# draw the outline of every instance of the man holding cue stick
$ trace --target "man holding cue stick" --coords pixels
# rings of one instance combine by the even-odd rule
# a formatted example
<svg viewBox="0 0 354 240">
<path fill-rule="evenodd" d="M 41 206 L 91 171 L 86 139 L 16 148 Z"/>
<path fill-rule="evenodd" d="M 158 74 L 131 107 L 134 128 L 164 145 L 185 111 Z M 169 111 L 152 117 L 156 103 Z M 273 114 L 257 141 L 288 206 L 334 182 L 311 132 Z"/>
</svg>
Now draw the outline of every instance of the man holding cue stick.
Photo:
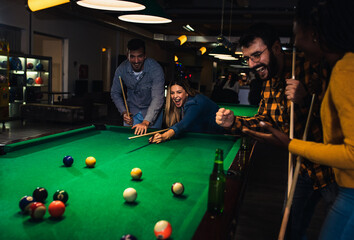
<svg viewBox="0 0 354 240">
<path fill-rule="evenodd" d="M 280 40 L 274 29 L 267 24 L 260 23 L 253 26 L 241 37 L 239 42 L 245 58 L 252 72 L 256 72 L 257 81 L 263 81 L 262 95 L 259 109 L 257 114 L 253 117 L 247 118 L 239 116 L 234 116 L 232 111 L 221 108 L 216 115 L 216 122 L 225 128 L 230 130 L 234 134 L 241 132 L 242 128 L 246 128 L 256 131 L 264 131 L 260 122 L 266 122 L 275 128 L 288 135 L 290 128 L 290 113 L 292 102 L 294 106 L 294 137 L 301 138 L 304 131 L 309 107 L 310 106 L 312 89 L 308 86 L 316 87 L 316 84 L 326 83 L 326 79 L 321 75 L 312 75 L 318 71 L 312 65 L 305 62 L 303 58 L 299 57 L 296 60 L 295 79 L 293 79 L 292 68 L 292 54 L 288 54 L 283 52 Z M 332 168 L 316 164 L 304 159 L 301 169 L 293 203 L 293 207 L 290 219 L 290 239 L 302 239 L 306 232 L 307 227 L 311 219 L 315 206 L 322 197 L 331 203 L 335 198 L 335 194 L 328 198 L 322 194 L 331 193 L 327 188 L 333 183 L 334 179 Z M 316 99 L 315 109 L 313 116 L 313 123 L 309 132 L 309 138 L 313 141 L 321 142 L 322 138 L 321 126 L 319 117 L 319 107 L 320 99 Z"/>
<path fill-rule="evenodd" d="M 132 39 L 128 42 L 127 49 L 127 60 L 123 61 L 116 70 L 111 91 L 111 97 L 118 110 L 123 115 L 124 126 L 132 126 L 132 129 L 135 129 L 134 134 L 139 135 L 147 133 L 147 128 L 161 128 L 163 115 L 162 108 L 164 101 L 164 86 L 165 82 L 164 73 L 159 63 L 152 59 L 146 57 L 145 48 L 145 42 L 140 39 Z M 127 88 L 126 100 L 124 94 L 123 83 Z"/>
</svg>

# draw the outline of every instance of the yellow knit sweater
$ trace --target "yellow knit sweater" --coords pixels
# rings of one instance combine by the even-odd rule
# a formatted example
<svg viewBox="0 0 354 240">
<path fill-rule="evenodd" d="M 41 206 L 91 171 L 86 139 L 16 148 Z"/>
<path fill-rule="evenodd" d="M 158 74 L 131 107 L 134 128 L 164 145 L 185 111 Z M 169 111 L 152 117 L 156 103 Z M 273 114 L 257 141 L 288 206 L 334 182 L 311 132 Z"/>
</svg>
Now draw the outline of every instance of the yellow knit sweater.
<svg viewBox="0 0 354 240">
<path fill-rule="evenodd" d="M 342 59 L 337 62 L 332 71 L 330 82 L 321 106 L 321 119 L 323 126 L 324 143 L 307 142 L 295 139 L 292 140 L 289 145 L 289 151 L 294 154 L 302 156 L 316 163 L 333 167 L 336 179 L 338 185 L 343 187 L 354 188 L 354 53 L 346 53 Z"/>
</svg>

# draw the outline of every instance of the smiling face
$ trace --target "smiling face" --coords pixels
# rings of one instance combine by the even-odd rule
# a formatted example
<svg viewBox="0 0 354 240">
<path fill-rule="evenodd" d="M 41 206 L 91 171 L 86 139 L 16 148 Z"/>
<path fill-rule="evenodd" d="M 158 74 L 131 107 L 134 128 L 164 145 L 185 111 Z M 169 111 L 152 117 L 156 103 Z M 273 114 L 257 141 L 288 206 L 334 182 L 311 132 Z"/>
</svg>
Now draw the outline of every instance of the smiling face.
<svg viewBox="0 0 354 240">
<path fill-rule="evenodd" d="M 267 47 L 267 46 L 263 41 L 261 38 L 255 38 L 250 44 L 248 47 L 242 47 L 243 54 L 246 59 L 248 59 L 248 64 L 251 69 L 263 80 L 268 79 L 270 72 L 269 74 L 270 58 L 270 51 Z"/>
<path fill-rule="evenodd" d="M 128 57 L 127 55 L 129 62 L 130 62 L 133 69 L 133 71 L 138 72 L 142 71 L 145 59 L 146 59 L 146 56 L 143 49 L 141 48 L 137 50 L 129 50 L 128 53 Z"/>
<path fill-rule="evenodd" d="M 188 94 L 182 86 L 175 84 L 176 85 L 172 85 L 170 90 L 171 100 L 173 101 L 177 108 L 179 108 L 183 106 L 186 101 L 188 97 Z"/>
</svg>

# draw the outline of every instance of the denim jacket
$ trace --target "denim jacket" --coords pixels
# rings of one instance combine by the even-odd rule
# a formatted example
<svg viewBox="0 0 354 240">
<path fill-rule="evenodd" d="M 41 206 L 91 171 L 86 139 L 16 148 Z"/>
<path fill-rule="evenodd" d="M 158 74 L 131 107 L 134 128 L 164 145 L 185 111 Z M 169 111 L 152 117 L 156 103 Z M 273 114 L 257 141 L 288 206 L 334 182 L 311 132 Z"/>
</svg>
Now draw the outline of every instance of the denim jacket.
<svg viewBox="0 0 354 240">
<path fill-rule="evenodd" d="M 216 124 L 215 117 L 219 107 L 218 105 L 207 97 L 201 94 L 198 94 L 194 97 L 189 97 L 182 108 L 182 117 L 181 121 L 175 124 L 170 128 L 175 131 L 175 135 L 177 138 L 180 133 L 188 131 L 194 132 L 213 133 L 224 133 L 225 130 L 223 128 Z"/>
<path fill-rule="evenodd" d="M 153 124 L 161 110 L 164 102 L 164 83 L 165 85 L 164 73 L 161 66 L 154 60 L 148 57 L 144 62 L 143 71 L 137 80 L 130 63 L 127 59 L 116 69 L 111 90 L 111 96 L 113 101 L 121 114 L 126 110 L 124 103 L 119 77 L 120 76 L 122 80 L 127 87 L 127 101 L 129 112 L 134 115 L 141 112 L 144 117 L 144 120 L 146 120 Z"/>
</svg>

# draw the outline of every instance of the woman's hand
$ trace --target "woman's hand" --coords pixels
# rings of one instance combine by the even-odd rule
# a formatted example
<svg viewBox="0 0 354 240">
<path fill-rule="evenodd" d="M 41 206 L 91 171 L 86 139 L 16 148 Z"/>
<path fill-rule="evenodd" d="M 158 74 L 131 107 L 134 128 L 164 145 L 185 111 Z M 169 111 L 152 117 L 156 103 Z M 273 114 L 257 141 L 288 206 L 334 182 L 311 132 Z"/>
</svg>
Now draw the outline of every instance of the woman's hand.
<svg viewBox="0 0 354 240">
<path fill-rule="evenodd" d="M 267 143 L 281 147 L 287 149 L 290 142 L 291 141 L 287 135 L 280 131 L 272 127 L 271 124 L 261 121 L 260 124 L 261 127 L 269 131 L 271 133 L 266 133 L 254 131 L 247 128 L 248 127 L 244 127 L 243 126 L 242 131 L 256 140 L 260 142 Z"/>
<path fill-rule="evenodd" d="M 174 136 L 175 134 L 174 130 L 173 129 L 169 129 L 169 130 L 165 132 L 162 134 L 158 133 L 154 135 L 152 136 L 154 137 L 149 138 L 149 143 L 156 143 L 156 144 L 167 141 L 168 140 Z"/>
</svg>

